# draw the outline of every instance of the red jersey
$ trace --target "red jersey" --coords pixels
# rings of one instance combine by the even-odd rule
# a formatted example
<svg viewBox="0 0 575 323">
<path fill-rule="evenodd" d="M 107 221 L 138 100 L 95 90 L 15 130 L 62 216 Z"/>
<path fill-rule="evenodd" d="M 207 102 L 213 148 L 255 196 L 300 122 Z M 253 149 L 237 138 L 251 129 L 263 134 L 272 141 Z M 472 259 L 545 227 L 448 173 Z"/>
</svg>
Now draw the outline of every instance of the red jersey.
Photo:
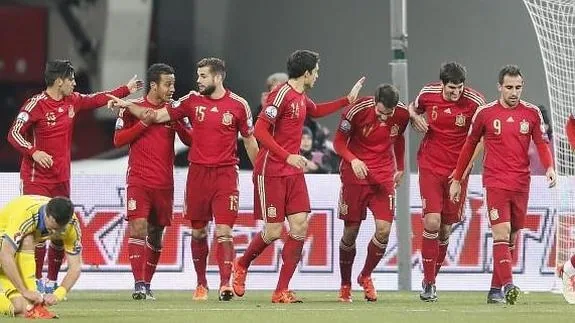
<svg viewBox="0 0 575 323">
<path fill-rule="evenodd" d="M 192 92 L 176 101 L 173 108 L 167 109 L 171 119 L 176 120 L 188 116 L 193 128 L 192 138 L 193 142 L 188 155 L 188 160 L 192 163 L 212 167 L 237 165 L 239 161 L 237 154 L 237 137 L 238 131 L 244 138 L 253 134 L 253 124 L 250 109 L 246 100 L 227 89 L 225 95 L 219 99 L 213 99 L 208 96 L 201 95 L 196 92 Z"/>
<path fill-rule="evenodd" d="M 342 184 L 379 184 L 393 181 L 393 177 L 396 171 L 404 169 L 404 153 L 405 141 L 403 136 L 410 119 L 409 112 L 400 101 L 393 114 L 384 121 L 380 120 L 376 113 L 374 97 L 365 97 L 360 99 L 352 106 L 344 110 L 342 114 L 340 124 L 336 134 L 336 151 L 343 157 L 341 143 L 357 158 L 363 161 L 369 170 L 366 179 L 361 180 L 356 177 L 351 167 L 350 160 L 343 158 L 340 169 Z"/>
<path fill-rule="evenodd" d="M 23 155 L 20 172 L 20 176 L 23 181 L 42 183 L 57 183 L 69 181 L 70 175 L 71 150 L 73 126 L 75 115 L 80 110 L 97 108 L 106 104 L 109 99 L 105 94 L 109 93 L 119 97 L 124 97 L 130 94 L 129 90 L 125 85 L 112 91 L 85 95 L 75 92 L 58 101 L 54 100 L 45 92 L 36 95 L 29 99 L 22 107 L 8 134 L 8 141 Z M 52 156 L 53 164 L 51 168 L 43 168 L 33 160 L 32 155 L 36 150 L 41 150 Z"/>
<path fill-rule="evenodd" d="M 426 113 L 429 128 L 422 141 L 418 153 L 418 169 L 425 169 L 440 175 L 450 175 L 456 166 L 458 158 L 468 132 L 471 119 L 477 108 L 486 103 L 482 94 L 468 87 L 464 87 L 462 95 L 457 102 L 448 101 L 443 98 L 441 83 L 431 83 L 422 88 L 415 101 L 416 111 L 420 113 Z"/>
<path fill-rule="evenodd" d="M 165 189 L 173 188 L 173 168 L 175 155 L 174 150 L 174 142 L 176 130 L 176 125 L 172 121 L 160 124 L 153 124 L 146 126 L 142 123 L 141 132 L 130 143 L 129 157 L 127 173 L 127 185 L 135 185 L 154 188 Z M 116 137 L 124 131 L 128 131 L 141 121 L 130 113 L 122 109 L 116 123 Z M 167 103 L 157 106 L 151 103 L 144 97 L 131 101 L 140 106 L 148 108 L 159 109 L 165 107 L 170 108 L 171 103 Z M 182 141 L 187 142 L 186 138 L 182 138 Z M 178 134 L 182 136 L 180 131 Z"/>
<path fill-rule="evenodd" d="M 546 144 L 541 112 L 537 107 L 522 100 L 515 108 L 505 108 L 497 100 L 479 108 L 474 116 L 467 141 L 474 146 L 483 136 L 484 140 L 484 159 L 483 186 L 521 192 L 529 192 L 530 174 L 528 150 L 532 139 L 536 145 Z M 458 164 L 458 173 L 461 171 Z"/>
</svg>

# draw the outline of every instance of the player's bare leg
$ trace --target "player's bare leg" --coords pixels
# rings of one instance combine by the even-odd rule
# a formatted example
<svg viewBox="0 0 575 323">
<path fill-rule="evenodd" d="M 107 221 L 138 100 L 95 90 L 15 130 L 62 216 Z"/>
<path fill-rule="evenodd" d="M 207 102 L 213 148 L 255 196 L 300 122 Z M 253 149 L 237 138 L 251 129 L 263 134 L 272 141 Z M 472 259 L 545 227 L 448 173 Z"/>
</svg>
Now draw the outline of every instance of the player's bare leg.
<svg viewBox="0 0 575 323">
<path fill-rule="evenodd" d="M 385 253 L 391 228 L 391 222 L 375 219 L 375 233 L 368 245 L 366 258 L 363 269 L 357 279 L 358 283 L 364 290 L 364 298 L 368 301 L 377 301 L 377 292 L 374 286 L 371 278 L 371 274 L 384 255 Z"/>
<path fill-rule="evenodd" d="M 341 280 L 341 284 L 339 297 L 339 301 L 344 302 L 352 302 L 351 287 L 351 279 L 352 269 L 356 252 L 356 247 L 355 243 L 360 227 L 360 222 L 355 222 L 345 221 L 343 233 L 339 247 L 339 260 Z"/>
<path fill-rule="evenodd" d="M 511 254 L 509 248 L 509 244 L 511 232 L 511 225 L 508 221 L 492 225 L 493 243 L 493 260 L 494 271 L 497 271 L 503 288 L 503 292 L 507 304 L 515 305 L 519 292 L 519 288 L 514 285 L 512 278 Z"/>
<path fill-rule="evenodd" d="M 193 262 L 197 277 L 197 286 L 194 292 L 193 300 L 198 301 L 204 301 L 208 299 L 208 288 L 206 275 L 207 257 L 209 252 L 207 240 L 207 222 L 201 221 L 192 221 L 192 233 L 191 246 Z"/>
<path fill-rule="evenodd" d="M 131 267 L 134 278 L 134 291 L 132 295 L 134 300 L 142 300 L 146 298 L 144 275 L 145 249 L 145 241 L 147 234 L 147 230 L 148 226 L 147 219 L 143 218 L 138 218 L 129 220 L 129 229 L 130 237 L 128 240 L 128 250 Z"/>
<path fill-rule="evenodd" d="M 283 230 L 283 223 L 265 223 L 262 231 L 253 237 L 247 249 L 242 256 L 238 258 L 234 261 L 233 272 L 233 282 L 232 284 L 235 294 L 241 298 L 245 293 L 245 283 L 247 276 L 247 271 L 252 261 L 258 257 L 268 246 L 280 237 Z"/>
<path fill-rule="evenodd" d="M 436 301 L 437 297 L 435 283 L 436 272 L 439 250 L 439 244 L 438 239 L 441 226 L 441 213 L 429 213 L 424 215 L 424 229 L 422 239 L 422 260 L 424 272 L 424 278 L 422 282 L 422 291 L 420 294 L 420 299 L 429 302 Z"/>
<path fill-rule="evenodd" d="M 308 214 L 304 212 L 292 214 L 287 216 L 290 229 L 287 240 L 282 251 L 282 259 L 283 263 L 280 272 L 278 283 L 272 297 L 272 303 L 297 303 L 302 302 L 300 299 L 296 298 L 293 292 L 289 290 L 289 283 L 294 273 L 301 258 L 304 241 L 307 234 L 308 222 L 307 218 Z"/>
<path fill-rule="evenodd" d="M 146 247 L 144 261 L 144 280 L 145 286 L 146 300 L 154 300 L 156 299 L 151 289 L 151 281 L 154 275 L 156 270 L 157 264 L 161 255 L 162 247 L 162 239 L 164 231 L 164 226 L 159 226 L 149 223 L 148 226 L 148 234 L 146 240 Z"/>
<path fill-rule="evenodd" d="M 230 284 L 230 279 L 232 271 L 232 266 L 235 256 L 235 252 L 233 244 L 232 227 L 226 224 L 216 224 L 216 239 L 217 241 L 216 252 L 220 273 L 219 301 L 228 301 L 233 298 L 234 292 Z"/>
</svg>

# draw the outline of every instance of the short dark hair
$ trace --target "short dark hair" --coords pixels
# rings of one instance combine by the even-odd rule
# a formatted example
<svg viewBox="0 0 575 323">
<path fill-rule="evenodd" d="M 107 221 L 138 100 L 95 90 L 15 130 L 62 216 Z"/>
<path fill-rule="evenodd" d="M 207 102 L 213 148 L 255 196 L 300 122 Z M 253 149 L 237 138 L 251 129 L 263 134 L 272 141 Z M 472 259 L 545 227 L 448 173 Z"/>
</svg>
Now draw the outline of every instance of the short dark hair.
<svg viewBox="0 0 575 323">
<path fill-rule="evenodd" d="M 394 86 L 390 84 L 381 84 L 377 86 L 374 97 L 376 103 L 381 103 L 387 108 L 392 108 L 396 107 L 399 101 L 399 93 L 398 89 Z"/>
<path fill-rule="evenodd" d="M 200 60 L 197 64 L 197 68 L 208 67 L 209 67 L 211 73 L 216 74 L 222 75 L 222 79 L 225 79 L 226 75 L 226 70 L 225 61 L 219 58 L 211 57 L 207 58 L 204 58 Z"/>
<path fill-rule="evenodd" d="M 175 74 L 174 68 L 166 64 L 162 63 L 155 63 L 157 64 L 153 64 L 148 68 L 147 73 L 146 80 L 147 78 L 146 88 L 146 92 L 150 92 L 149 91 L 151 87 L 151 83 L 153 82 L 157 84 L 159 83 L 161 79 L 161 75 L 166 75 Z"/>
<path fill-rule="evenodd" d="M 501 69 L 499 73 L 498 80 L 499 84 L 502 85 L 505 76 L 513 76 L 511 77 L 519 76 L 523 77 L 519 67 L 516 65 L 506 65 L 501 68 Z"/>
<path fill-rule="evenodd" d="M 292 79 L 300 77 L 307 71 L 311 72 L 316 66 L 319 61 L 319 54 L 315 52 L 308 50 L 297 50 L 288 56 L 287 64 L 287 68 L 288 78 Z"/>
<path fill-rule="evenodd" d="M 444 86 L 449 83 L 458 84 L 464 83 L 466 79 L 466 68 L 462 65 L 456 62 L 448 62 L 441 65 L 439 77 Z"/>
<path fill-rule="evenodd" d="M 55 197 L 50 200 L 47 204 L 46 210 L 46 214 L 50 216 L 55 220 L 58 225 L 63 226 L 69 223 L 72 218 L 74 212 L 74 208 L 72 203 L 70 199 L 66 197 L 58 196 L 60 197 Z"/>
<path fill-rule="evenodd" d="M 69 60 L 55 60 L 47 62 L 45 69 L 44 75 L 46 86 L 50 87 L 50 86 L 54 85 L 55 81 L 59 78 L 63 79 L 72 78 L 74 74 L 74 68 L 72 64 Z"/>
</svg>

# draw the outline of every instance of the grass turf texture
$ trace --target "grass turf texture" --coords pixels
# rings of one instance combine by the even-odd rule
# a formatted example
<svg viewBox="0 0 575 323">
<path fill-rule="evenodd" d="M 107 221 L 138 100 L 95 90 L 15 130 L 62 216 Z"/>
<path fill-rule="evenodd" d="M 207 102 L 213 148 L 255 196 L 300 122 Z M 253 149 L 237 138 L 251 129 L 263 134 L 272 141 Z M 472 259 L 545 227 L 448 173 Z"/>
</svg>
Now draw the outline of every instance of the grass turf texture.
<svg viewBox="0 0 575 323">
<path fill-rule="evenodd" d="M 192 302 L 192 292 L 156 291 L 156 301 L 132 301 L 130 291 L 106 292 L 91 292 L 75 291 L 69 295 L 69 300 L 51 308 L 60 315 L 61 322 L 199 322 L 203 323 L 220 322 L 278 323 L 283 322 L 331 322 L 357 323 L 362 322 L 399 322 L 404 323 L 417 322 L 434 323 L 463 322 L 467 323 L 480 322 L 522 322 L 575 322 L 575 306 L 568 305 L 560 294 L 544 293 L 520 294 L 517 305 L 487 305 L 485 292 L 439 292 L 439 301 L 435 303 L 425 303 L 419 300 L 418 292 L 379 292 L 379 301 L 375 303 L 364 302 L 361 291 L 353 291 L 354 302 L 350 304 L 337 303 L 338 293 L 321 291 L 309 292 L 298 292 L 297 296 L 304 300 L 304 304 L 271 304 L 271 291 L 247 291 L 243 298 L 236 298 L 230 302 L 218 302 L 216 291 L 210 291 L 210 299 L 206 302 Z M 2 317 L 1 322 L 22 322 L 22 320 Z"/>
</svg>

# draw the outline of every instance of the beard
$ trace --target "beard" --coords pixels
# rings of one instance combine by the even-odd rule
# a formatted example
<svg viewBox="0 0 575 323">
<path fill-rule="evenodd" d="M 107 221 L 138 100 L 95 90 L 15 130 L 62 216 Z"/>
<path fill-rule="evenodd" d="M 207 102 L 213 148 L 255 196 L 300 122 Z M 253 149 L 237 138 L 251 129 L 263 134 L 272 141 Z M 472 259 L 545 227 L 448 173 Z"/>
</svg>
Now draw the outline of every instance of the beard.
<svg viewBox="0 0 575 323">
<path fill-rule="evenodd" d="M 209 85 L 211 86 L 207 86 L 202 90 L 200 90 L 200 94 L 209 96 L 210 95 L 214 92 L 216 88 L 215 85 Z"/>
</svg>

